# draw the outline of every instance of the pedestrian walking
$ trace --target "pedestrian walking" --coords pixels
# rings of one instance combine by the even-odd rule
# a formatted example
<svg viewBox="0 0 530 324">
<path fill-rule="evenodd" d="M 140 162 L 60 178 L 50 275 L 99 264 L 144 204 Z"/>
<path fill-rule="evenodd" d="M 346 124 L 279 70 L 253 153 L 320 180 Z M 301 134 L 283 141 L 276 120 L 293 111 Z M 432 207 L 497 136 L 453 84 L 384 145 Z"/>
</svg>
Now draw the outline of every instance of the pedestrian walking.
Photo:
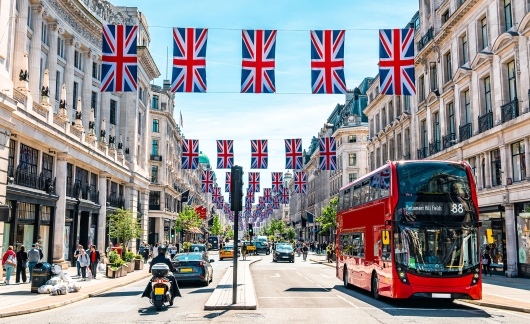
<svg viewBox="0 0 530 324">
<path fill-rule="evenodd" d="M 152 252 L 152 256 L 153 258 L 157 256 L 158 256 L 158 248 L 159 244 L 158 243 L 153 247 Z"/>
<path fill-rule="evenodd" d="M 148 244 L 145 245 L 147 246 L 145 246 L 143 251 L 142 254 L 144 260 L 144 264 L 146 264 L 149 258 L 150 252 L 150 248 Z"/>
<path fill-rule="evenodd" d="M 40 245 L 37 241 L 35 244 L 35 248 L 39 251 L 39 261 L 41 261 L 44 257 L 44 255 L 42 249 L 41 250 Z"/>
<path fill-rule="evenodd" d="M 100 252 L 97 250 L 95 245 L 92 245 L 90 249 L 90 251 L 88 255 L 90 260 L 90 270 L 92 274 L 93 279 L 96 279 L 97 269 L 97 267 L 100 261 L 101 261 L 100 256 Z"/>
<path fill-rule="evenodd" d="M 246 259 L 247 248 L 246 243 L 243 242 L 241 249 L 242 254 L 243 258 L 243 260 L 247 260 Z"/>
<path fill-rule="evenodd" d="M 29 280 L 31 283 L 32 279 L 32 273 L 33 269 L 40 259 L 40 255 L 39 250 L 36 249 L 36 244 L 32 244 L 32 249 L 27 252 L 28 262 L 29 273 L 30 277 Z"/>
<path fill-rule="evenodd" d="M 79 254 L 78 260 L 80 267 L 82 277 L 82 281 L 86 281 L 86 270 L 87 268 L 90 264 L 90 259 L 88 255 L 83 248 L 80 251 L 80 256 Z"/>
<path fill-rule="evenodd" d="M 83 247 L 80 243 L 79 245 L 78 243 L 77 248 L 74 252 L 74 258 L 76 258 L 77 276 L 77 277 L 81 277 L 80 266 L 78 258 L 80 255 L 80 250 L 84 249 L 83 248 Z"/>
<path fill-rule="evenodd" d="M 16 254 L 17 263 L 16 276 L 16 284 L 20 283 L 20 280 L 22 276 L 22 283 L 26 283 L 27 280 L 26 271 L 28 264 L 28 255 L 26 251 L 25 250 L 25 246 L 21 245 L 18 252 Z"/>
<path fill-rule="evenodd" d="M 2 259 L 2 264 L 4 267 L 6 271 L 6 275 L 5 284 L 8 285 L 10 284 L 10 278 L 13 271 L 16 268 L 17 264 L 16 258 L 16 254 L 13 250 L 13 246 L 9 246 Z"/>
<path fill-rule="evenodd" d="M 332 254 L 331 245 L 329 245 L 326 247 L 326 251 L 327 259 L 328 263 L 331 263 L 332 261 Z"/>
<path fill-rule="evenodd" d="M 482 256 L 482 260 L 481 260 L 483 271 L 486 276 L 489 274 L 490 276 L 492 275 L 491 266 L 491 262 L 492 260 L 490 255 L 489 254 L 489 249 L 485 249 L 483 254 Z"/>
</svg>

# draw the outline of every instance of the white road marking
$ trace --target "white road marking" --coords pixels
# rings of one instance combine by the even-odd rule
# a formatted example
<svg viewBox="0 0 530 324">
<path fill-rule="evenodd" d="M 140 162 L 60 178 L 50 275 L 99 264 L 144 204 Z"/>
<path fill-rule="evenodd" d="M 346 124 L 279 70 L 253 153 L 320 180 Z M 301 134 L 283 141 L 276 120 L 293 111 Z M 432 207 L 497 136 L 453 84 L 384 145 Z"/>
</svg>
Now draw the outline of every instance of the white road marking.
<svg viewBox="0 0 530 324">
<path fill-rule="evenodd" d="M 315 283 L 313 281 L 306 277 L 303 277 L 310 282 Z"/>
<path fill-rule="evenodd" d="M 306 299 L 335 299 L 335 297 L 307 297 L 294 296 L 290 297 L 259 297 L 257 298 L 270 299 L 299 299 L 297 298 Z"/>
<path fill-rule="evenodd" d="M 322 276 L 328 278 L 332 278 L 324 274 L 319 274 Z"/>
<path fill-rule="evenodd" d="M 318 284 L 316 285 L 328 292 L 331 291 L 329 289 L 325 288 Z"/>
<path fill-rule="evenodd" d="M 274 278 L 278 278 L 281 276 L 277 273 L 273 276 L 269 276 Z"/>
<path fill-rule="evenodd" d="M 337 295 L 338 298 L 343 300 L 345 302 L 349 304 L 355 308 L 358 308 L 358 306 L 357 306 L 351 302 L 342 297 L 343 296 Z"/>
<path fill-rule="evenodd" d="M 303 275 L 297 271 L 295 272 L 301 276 Z"/>
</svg>

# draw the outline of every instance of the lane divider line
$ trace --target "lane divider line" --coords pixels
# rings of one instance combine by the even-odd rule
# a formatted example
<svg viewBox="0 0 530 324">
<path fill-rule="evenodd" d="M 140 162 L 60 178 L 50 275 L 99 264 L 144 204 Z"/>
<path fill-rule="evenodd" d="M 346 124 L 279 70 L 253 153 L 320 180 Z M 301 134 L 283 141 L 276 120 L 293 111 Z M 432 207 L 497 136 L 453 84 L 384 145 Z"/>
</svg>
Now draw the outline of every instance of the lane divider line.
<svg viewBox="0 0 530 324">
<path fill-rule="evenodd" d="M 338 298 L 341 299 L 345 302 L 349 304 L 355 308 L 360 308 L 351 302 L 342 297 L 343 296 L 337 295 Z"/>
</svg>

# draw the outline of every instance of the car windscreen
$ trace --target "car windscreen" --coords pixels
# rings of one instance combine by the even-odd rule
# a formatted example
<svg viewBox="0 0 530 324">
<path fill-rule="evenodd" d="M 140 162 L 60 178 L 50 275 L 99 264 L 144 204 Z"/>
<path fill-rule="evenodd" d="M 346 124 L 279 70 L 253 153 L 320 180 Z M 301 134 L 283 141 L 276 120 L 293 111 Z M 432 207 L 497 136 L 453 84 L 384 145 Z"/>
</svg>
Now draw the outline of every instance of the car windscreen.
<svg viewBox="0 0 530 324">
<path fill-rule="evenodd" d="M 293 248 L 289 246 L 281 246 L 277 248 L 277 251 L 280 252 L 292 252 L 293 250 Z"/>
<path fill-rule="evenodd" d="M 190 250 L 193 251 L 205 251 L 205 246 L 203 245 L 191 245 L 191 246 Z"/>
<path fill-rule="evenodd" d="M 222 249 L 225 251 L 233 251 L 233 246 L 226 246 Z"/>
<path fill-rule="evenodd" d="M 202 254 L 196 253 L 198 254 L 185 254 L 174 256 L 176 257 L 172 260 L 175 261 L 181 262 L 184 261 L 198 261 L 202 260 Z"/>
</svg>

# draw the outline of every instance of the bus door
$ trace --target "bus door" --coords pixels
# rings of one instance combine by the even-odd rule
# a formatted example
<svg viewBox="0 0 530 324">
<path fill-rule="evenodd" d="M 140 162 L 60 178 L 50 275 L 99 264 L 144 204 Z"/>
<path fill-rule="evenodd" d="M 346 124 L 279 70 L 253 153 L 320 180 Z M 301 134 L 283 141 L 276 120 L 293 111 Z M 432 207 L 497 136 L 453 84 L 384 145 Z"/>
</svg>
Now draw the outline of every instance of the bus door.
<svg viewBox="0 0 530 324">
<path fill-rule="evenodd" d="M 385 230 L 385 226 L 374 226 L 373 236 L 374 242 L 373 241 L 374 247 L 374 265 L 375 269 L 378 274 L 379 282 L 379 292 L 383 295 L 390 296 L 391 290 L 391 265 L 390 232 L 389 230 Z"/>
</svg>

